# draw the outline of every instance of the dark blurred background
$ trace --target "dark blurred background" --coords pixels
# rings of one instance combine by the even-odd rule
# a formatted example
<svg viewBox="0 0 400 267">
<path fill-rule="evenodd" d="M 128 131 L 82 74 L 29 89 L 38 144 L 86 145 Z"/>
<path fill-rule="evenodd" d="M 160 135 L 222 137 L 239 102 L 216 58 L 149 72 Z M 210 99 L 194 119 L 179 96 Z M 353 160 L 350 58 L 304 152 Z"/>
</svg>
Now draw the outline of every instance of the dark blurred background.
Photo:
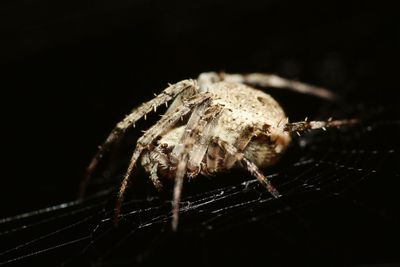
<svg viewBox="0 0 400 267">
<path fill-rule="evenodd" d="M 1 107 L 2 127 L 0 197 L 1 217 L 17 214 L 74 199 L 80 179 L 97 146 L 104 140 L 110 130 L 131 108 L 149 99 L 168 84 L 187 78 L 195 78 L 203 71 L 251 72 L 272 72 L 287 77 L 328 87 L 342 96 L 349 103 L 362 106 L 367 111 L 369 106 L 392 108 L 397 105 L 400 35 L 397 9 L 385 1 L 259 1 L 251 0 L 236 2 L 223 0 L 188 1 L 118 0 L 86 1 L 14 0 L 0 2 L 0 50 L 2 103 Z M 291 118 L 300 119 L 316 112 L 309 104 L 309 98 L 288 94 L 282 97 Z M 385 263 L 385 255 L 376 261 Z M 396 260 L 387 256 L 388 263 Z"/>
</svg>

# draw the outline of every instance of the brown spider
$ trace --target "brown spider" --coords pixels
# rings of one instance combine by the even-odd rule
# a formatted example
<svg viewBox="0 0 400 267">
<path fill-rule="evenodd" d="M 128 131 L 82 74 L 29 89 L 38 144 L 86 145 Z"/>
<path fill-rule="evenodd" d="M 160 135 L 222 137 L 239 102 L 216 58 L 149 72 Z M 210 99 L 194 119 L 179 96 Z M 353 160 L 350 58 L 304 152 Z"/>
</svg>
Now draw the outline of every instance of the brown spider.
<svg viewBox="0 0 400 267">
<path fill-rule="evenodd" d="M 119 217 L 124 194 L 136 162 L 141 158 L 141 163 L 156 188 L 160 190 L 162 186 L 159 177 L 175 179 L 172 207 L 172 229 L 177 230 L 180 199 L 184 177 L 194 178 L 199 174 L 208 175 L 228 170 L 235 166 L 241 166 L 245 168 L 262 183 L 273 197 L 277 198 L 281 195 L 259 169 L 274 164 L 285 150 L 291 139 L 289 133 L 328 127 L 336 127 L 354 122 L 351 120 L 305 121 L 290 123 L 280 105 L 269 95 L 250 86 L 285 88 L 327 99 L 334 99 L 335 95 L 326 89 L 282 78 L 275 75 L 255 73 L 245 75 L 210 72 L 200 74 L 197 80 L 184 80 L 171 85 L 154 98 L 136 108 L 120 122 L 115 127 L 90 163 L 85 178 L 82 182 L 81 193 L 83 193 L 90 177 L 103 155 L 107 151 L 124 136 L 128 128 L 135 125 L 137 121 L 162 105 L 174 100 L 163 116 L 139 138 L 120 188 L 115 209 L 115 218 L 117 223 Z"/>
</svg>

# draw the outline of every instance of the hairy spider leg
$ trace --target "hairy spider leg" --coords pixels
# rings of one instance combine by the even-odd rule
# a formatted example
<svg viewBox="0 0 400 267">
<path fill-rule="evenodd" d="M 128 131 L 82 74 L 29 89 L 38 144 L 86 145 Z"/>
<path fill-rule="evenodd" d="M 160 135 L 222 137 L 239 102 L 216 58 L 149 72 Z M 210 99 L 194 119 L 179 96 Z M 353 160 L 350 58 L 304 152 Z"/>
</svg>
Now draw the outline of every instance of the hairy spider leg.
<svg viewBox="0 0 400 267">
<path fill-rule="evenodd" d="M 182 190 L 183 180 L 187 170 L 188 162 L 190 153 L 195 145 L 199 143 L 203 138 L 208 139 L 208 137 L 204 136 L 207 132 L 212 122 L 216 120 L 217 116 L 221 111 L 223 107 L 219 105 L 212 105 L 211 99 L 196 107 L 190 117 L 178 145 L 176 145 L 171 154 L 172 158 L 177 161 L 177 169 L 175 177 L 175 182 L 173 194 L 172 211 L 172 228 L 175 232 L 178 226 L 179 216 L 179 208 Z"/>
<path fill-rule="evenodd" d="M 284 78 L 277 75 L 265 73 L 234 74 L 209 72 L 209 73 L 201 73 L 198 79 L 201 88 L 207 84 L 220 81 L 224 81 L 236 83 L 242 83 L 254 86 L 267 87 L 272 87 L 276 88 L 287 89 L 300 93 L 305 94 L 309 94 L 318 97 L 330 100 L 334 100 L 338 98 L 334 93 L 325 88 L 316 86 L 301 82 Z"/>
<path fill-rule="evenodd" d="M 207 124 L 204 128 L 201 135 L 199 135 L 199 140 L 196 140 L 191 151 L 190 152 L 187 169 L 190 171 L 186 174 L 191 178 L 197 176 L 201 169 L 201 165 L 206 154 L 208 150 L 212 139 L 215 133 L 216 124 L 218 123 L 218 119 L 222 112 L 223 106 L 219 105 L 215 105 L 210 108 L 210 115 L 215 118 Z"/>
<path fill-rule="evenodd" d="M 169 106 L 169 108 L 167 102 L 165 103 L 168 108 L 166 112 L 165 111 L 164 116 L 168 116 L 176 110 L 178 106 L 182 105 L 185 100 L 194 95 L 199 91 L 197 86 L 195 87 L 187 88 L 187 89 L 183 91 L 178 95 L 176 97 Z M 146 154 L 142 156 L 145 157 L 148 163 L 146 164 L 149 164 L 150 178 L 153 184 L 158 191 L 162 190 L 163 186 L 158 176 L 158 171 L 159 163 L 151 159 L 150 154 L 146 153 Z M 160 148 L 156 147 L 155 146 L 155 151 L 156 151 Z M 158 151 L 159 154 L 162 151 Z"/>
<path fill-rule="evenodd" d="M 281 197 L 278 191 L 271 183 L 268 178 L 264 175 L 262 173 L 256 165 L 245 157 L 243 153 L 239 152 L 233 145 L 231 145 L 224 141 L 216 137 L 215 141 L 218 145 L 228 153 L 235 157 L 237 161 L 241 162 L 252 175 L 257 178 L 257 179 L 261 184 L 265 186 L 269 193 L 275 198 Z"/>
<path fill-rule="evenodd" d="M 130 162 L 119 190 L 115 209 L 114 218 L 115 223 L 118 223 L 120 215 L 121 206 L 124 198 L 124 194 L 126 190 L 128 183 L 137 160 L 145 149 L 162 133 L 167 129 L 169 129 L 173 126 L 184 116 L 190 112 L 198 105 L 211 98 L 210 94 L 199 94 L 194 96 L 186 101 L 173 112 L 168 116 L 164 115 L 159 121 L 148 130 L 139 138 L 137 142 L 136 147 L 132 155 Z"/>
<path fill-rule="evenodd" d="M 296 122 L 290 123 L 286 123 L 283 130 L 287 132 L 295 132 L 298 134 L 305 131 L 315 129 L 321 129 L 325 130 L 326 128 L 331 127 L 338 128 L 345 125 L 353 125 L 359 122 L 358 121 L 357 119 L 339 120 L 330 120 L 332 119 L 325 121 L 307 121 L 307 120 Z"/>
<path fill-rule="evenodd" d="M 119 122 L 111 132 L 104 143 L 99 147 L 97 152 L 86 169 L 86 173 L 81 182 L 80 187 L 79 197 L 83 197 L 92 174 L 106 151 L 107 151 L 123 137 L 127 129 L 135 124 L 138 120 L 157 108 L 187 91 L 191 92 L 193 95 L 197 90 L 197 81 L 193 80 L 183 80 L 168 87 L 153 99 L 132 110 L 132 112 Z M 174 110 L 176 107 L 174 104 Z"/>
</svg>

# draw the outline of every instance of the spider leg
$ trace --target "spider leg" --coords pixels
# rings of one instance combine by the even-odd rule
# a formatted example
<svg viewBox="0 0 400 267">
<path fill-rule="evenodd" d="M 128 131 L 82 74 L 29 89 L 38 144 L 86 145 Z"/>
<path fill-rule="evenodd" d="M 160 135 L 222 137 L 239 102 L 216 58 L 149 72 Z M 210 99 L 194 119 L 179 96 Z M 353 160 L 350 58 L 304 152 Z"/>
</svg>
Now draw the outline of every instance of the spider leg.
<svg viewBox="0 0 400 267">
<path fill-rule="evenodd" d="M 199 87 L 197 81 L 194 81 L 194 86 L 189 87 L 187 88 L 177 95 L 176 96 L 172 102 L 168 106 L 168 102 L 165 102 L 166 107 L 168 107 L 168 108 L 164 114 L 167 115 L 168 115 L 172 112 L 174 112 L 177 107 L 183 104 L 184 101 L 194 95 L 198 92 L 199 92 Z"/>
<path fill-rule="evenodd" d="M 265 186 L 269 193 L 275 198 L 281 197 L 278 191 L 271 183 L 266 176 L 262 174 L 262 173 L 256 165 L 245 157 L 243 153 L 239 152 L 235 147 L 225 142 L 218 138 L 216 138 L 215 142 L 228 153 L 235 157 L 237 161 L 241 162 L 253 176 L 257 178 L 257 179 L 261 184 Z"/>
<path fill-rule="evenodd" d="M 187 175 L 190 179 L 196 177 L 199 173 L 201 171 L 205 172 L 207 175 L 210 174 L 209 169 L 214 170 L 217 168 L 219 159 L 215 157 L 213 160 L 214 166 L 209 166 L 210 157 L 214 157 L 212 153 L 218 154 L 219 148 L 218 146 L 211 147 L 212 143 L 212 139 L 214 135 L 216 124 L 218 121 L 219 115 L 221 115 L 222 106 L 215 106 L 212 108 L 216 108 L 212 112 L 213 118 L 204 128 L 202 132 L 197 138 L 189 155 L 187 170 Z M 207 155 L 206 159 L 207 163 L 203 165 L 203 161 L 206 153 Z M 209 157 L 210 153 L 212 155 Z"/>
<path fill-rule="evenodd" d="M 191 111 L 198 105 L 210 99 L 211 97 L 208 93 L 195 95 L 186 101 L 173 112 L 168 116 L 164 116 L 153 126 L 148 130 L 138 139 L 136 147 L 131 157 L 130 162 L 119 190 L 114 214 L 115 218 L 115 223 L 118 223 L 122 203 L 124 198 L 124 194 L 126 190 L 128 183 L 130 177 L 137 160 L 145 149 L 163 132 L 171 127 L 182 118 L 181 117 L 187 114 Z"/>
<path fill-rule="evenodd" d="M 144 103 L 134 110 L 115 126 L 115 127 L 111 132 L 104 143 L 101 145 L 86 170 L 85 176 L 83 178 L 80 185 L 80 189 L 79 196 L 83 197 L 91 176 L 106 151 L 108 150 L 122 138 L 129 127 L 134 126 L 137 121 L 144 116 L 154 110 L 161 105 L 165 104 L 179 95 L 188 91 L 194 93 L 197 89 L 197 85 L 196 81 L 192 80 L 184 80 L 172 85 L 171 85 L 154 98 L 148 102 Z M 174 110 L 176 109 L 176 106 L 173 106 Z"/>
<path fill-rule="evenodd" d="M 211 105 L 211 100 L 210 102 L 206 102 L 196 107 L 188 121 L 184 131 L 184 133 L 179 142 L 171 153 L 171 157 L 178 161 L 177 169 L 175 177 L 175 181 L 172 206 L 172 228 L 175 232 L 177 230 L 179 215 L 179 207 L 181 196 L 183 180 L 186 173 L 190 154 L 193 148 L 197 150 L 192 155 L 196 161 L 199 156 L 199 153 L 205 152 L 207 147 L 203 147 L 201 142 L 208 142 L 209 138 L 211 141 L 210 132 L 215 124 L 211 123 L 217 118 L 218 114 L 222 111 L 223 107 L 219 105 Z M 192 160 L 191 163 L 198 164 Z"/>
<path fill-rule="evenodd" d="M 179 214 L 179 207 L 182 189 L 183 181 L 186 169 L 187 159 L 188 161 L 188 156 L 187 154 L 182 156 L 181 159 L 178 164 L 177 169 L 175 180 L 173 195 L 172 210 L 172 227 L 173 231 L 176 231 L 178 226 Z"/>
<path fill-rule="evenodd" d="M 344 125 L 352 125 L 357 123 L 358 121 L 357 119 L 341 120 L 330 120 L 332 119 L 325 121 L 306 121 L 308 120 L 298 122 L 290 123 L 286 123 L 284 126 L 283 130 L 287 132 L 295 132 L 298 134 L 305 131 L 315 129 L 322 129 L 324 130 L 329 127 L 333 127 L 338 128 Z"/>
<path fill-rule="evenodd" d="M 188 165 L 188 170 L 192 172 L 187 175 L 194 177 L 200 172 L 201 168 L 201 164 L 208 149 L 215 131 L 216 126 L 219 117 L 222 113 L 222 106 L 213 106 L 209 111 L 208 115 L 213 117 L 210 122 L 206 125 L 194 144 L 189 156 Z M 207 120 L 209 118 L 204 118 Z"/>
<path fill-rule="evenodd" d="M 330 100 L 334 100 L 338 97 L 334 93 L 325 88 L 312 85 L 293 80 L 287 79 L 273 74 L 261 73 L 240 74 L 236 74 L 220 73 L 211 72 L 209 73 L 205 73 L 200 75 L 198 79 L 201 89 L 206 84 L 212 83 L 218 81 L 225 81 L 237 83 L 243 83 L 255 86 L 266 87 L 272 87 L 276 88 L 289 89 L 298 93 L 309 94 L 317 97 L 324 98 Z"/>
</svg>

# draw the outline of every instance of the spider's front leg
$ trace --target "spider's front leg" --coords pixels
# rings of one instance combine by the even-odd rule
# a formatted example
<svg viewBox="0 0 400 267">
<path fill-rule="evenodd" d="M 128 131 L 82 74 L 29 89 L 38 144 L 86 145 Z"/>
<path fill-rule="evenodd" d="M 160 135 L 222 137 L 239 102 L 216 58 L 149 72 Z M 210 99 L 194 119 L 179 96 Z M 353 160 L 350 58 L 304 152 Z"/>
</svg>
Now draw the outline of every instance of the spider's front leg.
<svg viewBox="0 0 400 267">
<path fill-rule="evenodd" d="M 162 116 L 162 117 L 159 121 L 143 134 L 143 136 L 138 139 L 136 147 L 133 153 L 128 167 L 118 193 L 118 196 L 114 214 L 115 218 L 115 223 L 118 223 L 120 214 L 121 207 L 126 189 L 133 170 L 136 163 L 143 151 L 163 132 L 169 129 L 175 125 L 181 118 L 189 113 L 197 106 L 210 99 L 212 97 L 207 93 L 202 93 L 194 96 L 186 101 L 184 101 L 182 105 L 176 108 L 174 111 L 167 115 Z"/>
<path fill-rule="evenodd" d="M 206 152 L 208 143 L 211 139 L 211 135 L 214 128 L 214 123 L 217 119 L 223 108 L 221 105 L 212 105 L 211 101 L 203 103 L 196 108 L 189 119 L 184 131 L 184 133 L 179 142 L 171 153 L 171 157 L 175 159 L 177 164 L 177 168 L 175 176 L 175 182 L 173 195 L 172 212 L 172 228 L 175 232 L 177 230 L 179 214 L 179 207 L 182 189 L 183 180 L 187 172 L 188 162 L 190 167 L 198 168 L 198 167 Z"/>
<path fill-rule="evenodd" d="M 169 86 L 153 99 L 143 104 L 136 108 L 128 115 L 124 119 L 118 123 L 109 135 L 104 143 L 100 147 L 87 168 L 85 175 L 81 182 L 79 196 L 83 197 L 91 176 L 99 163 L 105 152 L 109 150 L 114 145 L 122 138 L 129 127 L 134 126 L 137 121 L 152 111 L 156 111 L 157 107 L 167 103 L 171 100 L 176 98 L 180 105 L 183 100 L 178 96 L 183 95 L 189 97 L 199 90 L 196 81 L 192 80 L 184 80 Z M 170 109 L 165 113 L 167 114 L 171 109 L 175 110 L 178 105 L 172 104 Z"/>
</svg>

